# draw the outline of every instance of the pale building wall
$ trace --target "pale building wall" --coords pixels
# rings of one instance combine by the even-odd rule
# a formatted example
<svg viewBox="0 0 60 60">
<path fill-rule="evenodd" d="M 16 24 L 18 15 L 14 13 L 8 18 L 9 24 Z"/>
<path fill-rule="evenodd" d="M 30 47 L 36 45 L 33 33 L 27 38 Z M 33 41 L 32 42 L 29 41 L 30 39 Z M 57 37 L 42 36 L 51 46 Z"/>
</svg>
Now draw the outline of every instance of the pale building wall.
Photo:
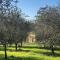
<svg viewBox="0 0 60 60">
<path fill-rule="evenodd" d="M 29 33 L 28 34 L 28 38 L 27 36 L 26 42 L 32 43 L 36 41 L 35 37 L 35 33 L 31 32 Z"/>
</svg>

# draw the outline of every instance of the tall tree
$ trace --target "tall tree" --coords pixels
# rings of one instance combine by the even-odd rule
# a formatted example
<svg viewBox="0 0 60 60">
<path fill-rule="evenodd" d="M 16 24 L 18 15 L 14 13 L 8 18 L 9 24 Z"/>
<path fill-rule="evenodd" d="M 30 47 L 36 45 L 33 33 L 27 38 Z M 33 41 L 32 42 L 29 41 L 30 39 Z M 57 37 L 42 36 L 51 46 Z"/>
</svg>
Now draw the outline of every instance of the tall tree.
<svg viewBox="0 0 60 60">
<path fill-rule="evenodd" d="M 56 36 L 60 34 L 60 30 L 59 32 L 60 28 L 59 29 L 60 23 L 60 21 L 59 23 L 60 19 L 60 12 L 59 8 L 55 7 L 43 7 L 45 8 L 41 8 L 38 12 L 36 24 L 37 34 L 38 37 L 39 35 L 41 36 L 37 39 L 40 40 L 43 42 L 43 40 L 46 44 L 47 42 L 50 47 L 53 54 L 54 54 L 54 50 L 53 46 L 58 42 L 59 44 L 59 39 L 57 39 L 58 37 Z M 43 39 L 38 39 L 41 38 Z"/>
</svg>

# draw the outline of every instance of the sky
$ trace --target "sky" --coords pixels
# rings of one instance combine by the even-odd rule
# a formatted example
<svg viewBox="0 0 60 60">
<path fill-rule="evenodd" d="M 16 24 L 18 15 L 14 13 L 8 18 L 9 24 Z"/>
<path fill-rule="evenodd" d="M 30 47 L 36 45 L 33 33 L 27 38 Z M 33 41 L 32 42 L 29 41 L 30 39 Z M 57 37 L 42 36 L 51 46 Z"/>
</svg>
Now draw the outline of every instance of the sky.
<svg viewBox="0 0 60 60">
<path fill-rule="evenodd" d="M 21 8 L 22 12 L 25 14 L 27 19 L 29 20 L 33 20 L 35 15 L 36 15 L 38 10 L 39 10 L 40 7 L 43 7 L 47 5 L 52 6 L 58 5 L 56 4 L 59 3 L 59 0 L 19 0 L 18 5 L 19 8 Z M 30 17 L 27 17 L 28 16 Z"/>
</svg>

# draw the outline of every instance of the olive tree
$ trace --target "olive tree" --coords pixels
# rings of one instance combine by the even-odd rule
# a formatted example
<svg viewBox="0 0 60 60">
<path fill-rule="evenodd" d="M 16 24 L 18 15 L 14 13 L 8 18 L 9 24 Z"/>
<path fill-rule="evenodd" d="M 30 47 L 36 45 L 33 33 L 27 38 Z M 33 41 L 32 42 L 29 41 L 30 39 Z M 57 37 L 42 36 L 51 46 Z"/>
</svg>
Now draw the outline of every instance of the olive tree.
<svg viewBox="0 0 60 60">
<path fill-rule="evenodd" d="M 60 39 L 59 41 L 58 36 L 60 33 L 59 29 L 60 31 L 59 25 L 60 27 L 60 21 L 59 23 L 60 19 L 60 9 L 56 7 L 46 7 L 39 9 L 36 19 L 36 25 L 35 29 L 36 27 L 37 37 L 40 42 L 41 42 L 45 41 L 43 42 L 50 46 L 50 48 L 53 54 L 54 54 L 54 47 L 56 44 L 57 42 L 59 44 Z M 39 36 L 39 37 L 38 38 L 38 36 Z"/>
</svg>

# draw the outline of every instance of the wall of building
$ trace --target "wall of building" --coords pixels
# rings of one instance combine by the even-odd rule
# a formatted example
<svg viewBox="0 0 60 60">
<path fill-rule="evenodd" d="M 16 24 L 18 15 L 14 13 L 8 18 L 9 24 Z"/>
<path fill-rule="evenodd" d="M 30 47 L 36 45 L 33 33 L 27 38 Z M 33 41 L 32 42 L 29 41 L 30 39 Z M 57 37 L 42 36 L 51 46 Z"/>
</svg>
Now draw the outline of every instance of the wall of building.
<svg viewBox="0 0 60 60">
<path fill-rule="evenodd" d="M 28 36 L 26 40 L 26 42 L 30 43 L 34 43 L 36 41 L 35 37 L 35 33 L 34 32 L 30 32 L 29 31 Z"/>
</svg>

